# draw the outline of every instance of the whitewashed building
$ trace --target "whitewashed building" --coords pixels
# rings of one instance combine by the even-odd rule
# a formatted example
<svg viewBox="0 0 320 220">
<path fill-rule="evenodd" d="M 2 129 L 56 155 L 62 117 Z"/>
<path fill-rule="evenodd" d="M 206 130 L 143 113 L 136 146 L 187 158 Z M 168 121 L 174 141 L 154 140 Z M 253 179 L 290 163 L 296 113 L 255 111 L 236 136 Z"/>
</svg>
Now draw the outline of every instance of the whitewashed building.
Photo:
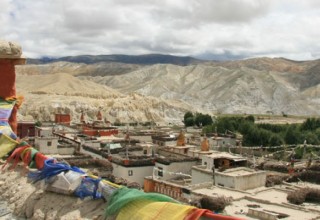
<svg viewBox="0 0 320 220">
<path fill-rule="evenodd" d="M 112 163 L 113 169 L 113 175 L 117 177 L 121 177 L 125 179 L 129 182 L 136 182 L 140 184 L 140 186 L 143 186 L 144 182 L 144 177 L 152 175 L 154 166 L 154 159 L 148 156 L 140 155 L 141 156 L 134 155 L 130 155 L 127 157 L 123 157 L 119 155 L 113 155 L 109 157 L 109 161 Z"/>
<path fill-rule="evenodd" d="M 191 176 L 191 170 L 193 166 L 197 165 L 199 159 L 172 152 L 169 150 L 160 149 L 158 154 L 162 156 L 157 157 L 153 174 L 153 177 L 157 179 L 164 180 L 168 180 L 173 178 L 177 176 L 177 174 L 180 175 L 186 175 Z"/>
</svg>

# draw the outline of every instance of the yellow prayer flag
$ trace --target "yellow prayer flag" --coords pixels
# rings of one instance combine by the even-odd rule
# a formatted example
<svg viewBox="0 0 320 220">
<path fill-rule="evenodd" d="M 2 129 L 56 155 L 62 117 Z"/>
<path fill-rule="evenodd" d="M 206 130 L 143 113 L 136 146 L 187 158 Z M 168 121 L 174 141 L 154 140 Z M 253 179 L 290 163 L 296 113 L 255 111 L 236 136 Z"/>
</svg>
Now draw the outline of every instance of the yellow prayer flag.
<svg viewBox="0 0 320 220">
<path fill-rule="evenodd" d="M 167 219 L 182 220 L 188 215 L 191 210 L 195 209 L 195 207 L 176 203 L 166 202 L 156 202 L 148 200 L 137 200 L 130 203 L 123 207 L 117 216 L 116 220 L 128 220 L 126 219 L 135 220 L 158 220 Z"/>
<path fill-rule="evenodd" d="M 8 136 L 4 134 L 1 134 L 0 137 L 0 158 L 4 157 L 6 155 L 15 148 L 18 143 L 18 142 Z"/>
</svg>

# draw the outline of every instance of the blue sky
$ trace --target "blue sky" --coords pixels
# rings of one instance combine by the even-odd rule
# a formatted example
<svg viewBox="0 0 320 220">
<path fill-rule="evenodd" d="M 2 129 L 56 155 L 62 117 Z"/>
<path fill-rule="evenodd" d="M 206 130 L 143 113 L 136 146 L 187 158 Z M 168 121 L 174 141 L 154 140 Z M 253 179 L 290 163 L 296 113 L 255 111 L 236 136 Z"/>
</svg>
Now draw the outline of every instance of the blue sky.
<svg viewBox="0 0 320 220">
<path fill-rule="evenodd" d="M 59 57 L 64 56 L 88 54 L 94 55 L 105 54 L 125 54 L 134 55 L 156 53 L 198 57 L 210 59 L 237 59 L 253 57 L 283 57 L 296 60 L 320 59 L 320 0 L 171 0 L 93 0 L 89 1 L 81 0 L 0 0 L 0 35 L 2 39 L 20 42 L 26 56 L 32 58 L 47 56 Z"/>
</svg>

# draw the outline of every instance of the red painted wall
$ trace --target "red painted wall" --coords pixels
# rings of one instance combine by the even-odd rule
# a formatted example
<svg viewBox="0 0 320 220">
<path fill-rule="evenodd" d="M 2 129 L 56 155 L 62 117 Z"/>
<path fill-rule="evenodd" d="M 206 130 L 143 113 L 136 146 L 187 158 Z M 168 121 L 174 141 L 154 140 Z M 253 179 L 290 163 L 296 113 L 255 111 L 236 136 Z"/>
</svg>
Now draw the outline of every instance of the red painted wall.
<svg viewBox="0 0 320 220">
<path fill-rule="evenodd" d="M 18 122 L 17 132 L 17 136 L 21 138 L 23 138 L 27 136 L 32 137 L 36 136 L 35 135 L 35 123 L 25 122 Z"/>
<path fill-rule="evenodd" d="M 15 69 L 15 60 L 9 59 L 0 59 L 0 97 L 5 99 L 11 97 L 16 97 L 16 89 L 15 82 L 16 78 Z M 9 120 L 9 123 L 12 129 L 16 134 L 17 132 L 17 121 L 16 117 L 17 113 L 17 107 L 16 105 L 13 109 L 11 116 Z"/>
<path fill-rule="evenodd" d="M 114 129 L 106 130 L 100 130 L 88 129 L 84 129 L 83 132 L 83 134 L 85 134 L 89 136 L 109 136 L 118 134 L 118 130 Z"/>
<path fill-rule="evenodd" d="M 55 114 L 55 123 L 67 125 L 70 125 L 71 119 L 71 118 L 70 114 Z"/>
</svg>

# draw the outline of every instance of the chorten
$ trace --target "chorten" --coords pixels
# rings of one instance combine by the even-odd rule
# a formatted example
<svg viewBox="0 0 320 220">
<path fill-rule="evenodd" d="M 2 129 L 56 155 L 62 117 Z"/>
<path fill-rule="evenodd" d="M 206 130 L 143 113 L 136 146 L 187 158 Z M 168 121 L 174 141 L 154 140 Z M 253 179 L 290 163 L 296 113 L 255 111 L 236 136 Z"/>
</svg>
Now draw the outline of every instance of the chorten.
<svg viewBox="0 0 320 220">
<path fill-rule="evenodd" d="M 180 133 L 177 138 L 177 146 L 185 146 L 185 136 L 183 131 L 181 129 Z"/>
<path fill-rule="evenodd" d="M 102 121 L 102 115 L 100 110 L 99 110 L 96 116 L 97 118 L 97 120 Z"/>
<path fill-rule="evenodd" d="M 0 89 L 0 98 L 7 100 L 8 99 L 17 99 L 16 92 L 16 88 L 15 84 L 16 78 L 15 69 L 15 65 L 26 64 L 26 59 L 22 55 L 22 51 L 21 46 L 16 43 L 8 41 L 0 40 L 0 84 L 1 82 Z M 9 121 L 9 123 L 14 133 L 17 133 L 17 120 L 16 118 L 18 106 L 17 103 L 13 108 Z"/>
<path fill-rule="evenodd" d="M 82 110 L 80 118 L 80 122 L 83 123 L 85 122 L 84 115 L 83 111 Z"/>
<path fill-rule="evenodd" d="M 209 151 L 209 143 L 207 137 L 204 137 L 204 139 L 201 143 L 201 151 Z"/>
</svg>

